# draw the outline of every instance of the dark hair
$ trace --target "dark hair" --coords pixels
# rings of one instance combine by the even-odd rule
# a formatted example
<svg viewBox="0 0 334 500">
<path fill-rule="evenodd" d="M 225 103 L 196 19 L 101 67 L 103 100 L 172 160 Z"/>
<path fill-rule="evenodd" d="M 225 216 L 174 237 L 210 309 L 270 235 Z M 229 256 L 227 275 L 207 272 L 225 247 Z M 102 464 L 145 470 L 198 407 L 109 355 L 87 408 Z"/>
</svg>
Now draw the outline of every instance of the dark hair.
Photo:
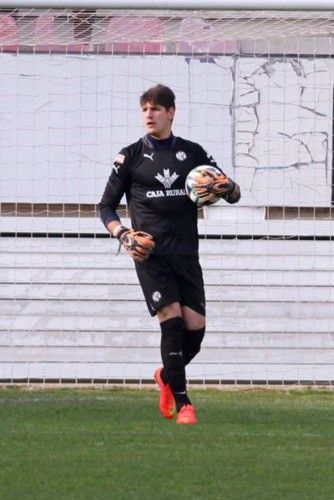
<svg viewBox="0 0 334 500">
<path fill-rule="evenodd" d="M 140 105 L 142 106 L 149 102 L 153 104 L 162 106 L 167 110 L 174 106 L 175 109 L 175 95 L 173 91 L 168 87 L 161 84 L 158 84 L 144 92 L 140 98 Z"/>
</svg>

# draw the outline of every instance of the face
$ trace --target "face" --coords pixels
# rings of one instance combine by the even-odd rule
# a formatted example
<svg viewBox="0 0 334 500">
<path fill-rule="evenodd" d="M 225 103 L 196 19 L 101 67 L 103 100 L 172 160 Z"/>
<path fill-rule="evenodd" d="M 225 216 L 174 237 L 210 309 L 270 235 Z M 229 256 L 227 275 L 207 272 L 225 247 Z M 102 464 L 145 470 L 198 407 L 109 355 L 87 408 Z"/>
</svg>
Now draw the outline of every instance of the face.
<svg viewBox="0 0 334 500">
<path fill-rule="evenodd" d="M 172 107 L 168 110 L 160 105 L 147 102 L 142 107 L 142 112 L 144 124 L 146 130 L 149 134 L 158 139 L 164 139 L 169 137 L 171 132 L 172 122 L 175 113 L 175 109 Z"/>
</svg>

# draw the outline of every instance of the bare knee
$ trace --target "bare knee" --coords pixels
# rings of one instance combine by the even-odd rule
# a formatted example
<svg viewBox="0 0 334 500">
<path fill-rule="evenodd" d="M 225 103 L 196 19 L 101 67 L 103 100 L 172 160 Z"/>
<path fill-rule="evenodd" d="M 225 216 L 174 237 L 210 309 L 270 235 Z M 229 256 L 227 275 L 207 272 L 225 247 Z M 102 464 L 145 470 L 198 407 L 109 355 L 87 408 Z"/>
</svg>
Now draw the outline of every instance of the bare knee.
<svg viewBox="0 0 334 500">
<path fill-rule="evenodd" d="M 182 317 L 183 317 L 186 329 L 191 330 L 198 330 L 204 328 L 205 328 L 206 320 L 205 316 L 195 311 L 187 306 L 183 306 L 182 309 Z"/>
<path fill-rule="evenodd" d="M 180 304 L 177 302 L 170 304 L 161 308 L 157 311 L 157 316 L 160 323 L 169 319 L 176 317 L 182 317 L 182 312 Z"/>
</svg>

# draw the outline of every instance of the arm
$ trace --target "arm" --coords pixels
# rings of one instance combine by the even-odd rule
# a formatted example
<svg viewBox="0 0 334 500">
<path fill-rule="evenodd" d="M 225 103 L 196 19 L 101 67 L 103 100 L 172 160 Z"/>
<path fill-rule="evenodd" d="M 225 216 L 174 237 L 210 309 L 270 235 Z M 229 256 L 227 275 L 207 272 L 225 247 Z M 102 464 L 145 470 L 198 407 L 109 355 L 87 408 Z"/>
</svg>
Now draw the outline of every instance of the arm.
<svg viewBox="0 0 334 500">
<path fill-rule="evenodd" d="M 240 186 L 234 181 L 233 181 L 229 178 L 232 184 L 228 192 L 224 195 L 221 196 L 229 203 L 232 204 L 237 203 L 240 199 L 241 195 Z"/>
<path fill-rule="evenodd" d="M 117 229 L 122 225 L 120 220 L 114 220 L 110 222 L 106 225 L 107 230 L 109 231 L 112 236 L 117 237 L 116 235 L 117 233 L 116 229 Z"/>
<path fill-rule="evenodd" d="M 118 154 L 114 163 L 113 168 L 102 197 L 99 207 L 101 219 L 106 228 L 113 237 L 118 239 L 120 243 L 120 247 L 123 246 L 131 257 L 136 261 L 141 263 L 145 261 L 153 251 L 155 244 L 151 235 L 141 231 L 135 231 L 122 225 L 119 217 L 116 211 L 120 201 L 126 190 L 129 184 L 128 163 L 126 160 L 125 149 Z"/>
<path fill-rule="evenodd" d="M 126 190 L 128 180 L 127 153 L 126 149 L 122 149 L 120 153 L 116 157 L 113 164 L 112 170 L 106 185 L 100 202 L 98 206 L 101 219 L 107 230 L 113 237 L 117 237 L 117 230 L 121 225 L 121 221 L 117 213 L 117 208 Z"/>
</svg>

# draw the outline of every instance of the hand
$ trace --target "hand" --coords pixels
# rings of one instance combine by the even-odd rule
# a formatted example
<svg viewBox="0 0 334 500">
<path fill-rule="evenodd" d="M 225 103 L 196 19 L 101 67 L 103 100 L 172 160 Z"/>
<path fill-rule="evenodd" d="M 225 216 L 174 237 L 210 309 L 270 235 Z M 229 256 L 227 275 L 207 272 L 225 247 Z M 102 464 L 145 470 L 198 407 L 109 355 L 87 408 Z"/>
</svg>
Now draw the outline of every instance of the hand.
<svg viewBox="0 0 334 500">
<path fill-rule="evenodd" d="M 137 262 L 142 263 L 146 260 L 153 251 L 155 246 L 155 243 L 151 235 L 143 231 L 136 231 L 132 228 L 128 229 L 123 226 L 118 226 L 114 232 L 114 236 L 117 237 L 120 242 L 120 246 L 122 245 L 126 250 L 131 257 Z"/>
<path fill-rule="evenodd" d="M 217 174 L 211 171 L 207 170 L 203 176 L 199 178 L 195 187 L 197 193 L 200 199 L 204 201 L 210 200 L 213 196 L 224 197 L 230 193 L 234 188 L 234 182 L 230 179 L 223 173 Z"/>
</svg>

